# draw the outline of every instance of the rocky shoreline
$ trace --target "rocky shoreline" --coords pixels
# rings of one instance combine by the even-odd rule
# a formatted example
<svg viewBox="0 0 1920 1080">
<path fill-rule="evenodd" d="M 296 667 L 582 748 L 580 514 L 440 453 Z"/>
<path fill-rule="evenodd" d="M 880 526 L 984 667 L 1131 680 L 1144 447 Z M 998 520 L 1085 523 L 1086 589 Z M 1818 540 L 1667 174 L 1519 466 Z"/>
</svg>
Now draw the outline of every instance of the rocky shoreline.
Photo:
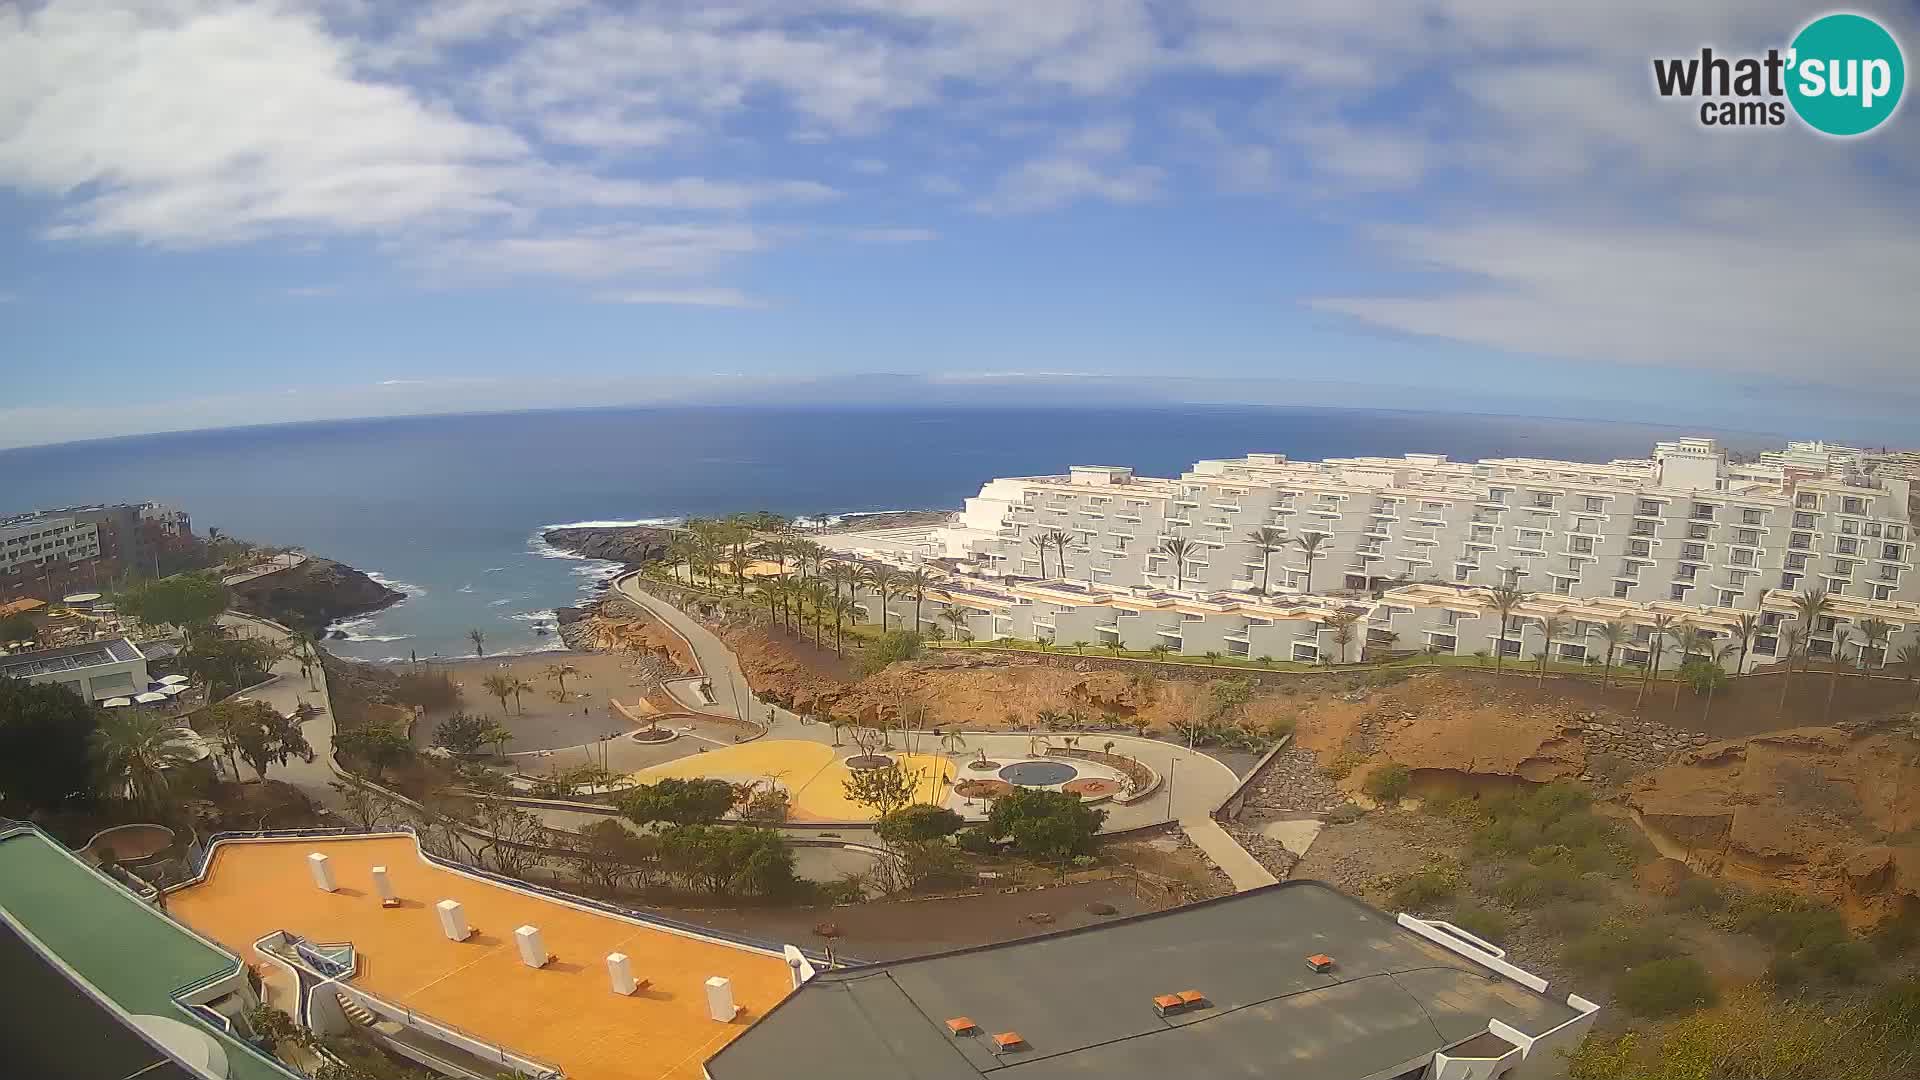
<svg viewBox="0 0 1920 1080">
<path fill-rule="evenodd" d="M 405 599 L 405 594 L 378 583 L 363 572 L 333 560 L 311 556 L 297 566 L 246 581 L 231 587 L 233 607 L 320 637 L 330 623 L 382 610 Z"/>
<path fill-rule="evenodd" d="M 542 533 L 543 539 L 554 548 L 582 557 L 622 563 L 626 569 L 633 569 L 644 563 L 666 557 L 669 543 L 680 530 L 656 526 L 617 526 L 613 527 L 585 527 L 549 529 Z"/>
</svg>

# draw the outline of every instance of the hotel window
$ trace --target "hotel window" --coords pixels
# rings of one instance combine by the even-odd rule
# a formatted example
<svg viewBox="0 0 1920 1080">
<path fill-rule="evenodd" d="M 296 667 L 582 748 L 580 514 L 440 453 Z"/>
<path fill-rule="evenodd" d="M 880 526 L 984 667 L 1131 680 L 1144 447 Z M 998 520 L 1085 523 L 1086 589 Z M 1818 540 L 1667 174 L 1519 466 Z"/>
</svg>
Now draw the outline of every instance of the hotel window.
<svg viewBox="0 0 1920 1080">
<path fill-rule="evenodd" d="M 1863 532 L 1866 537 L 1879 538 L 1882 534 L 1882 527 L 1880 523 L 1874 522 L 1866 522 Z"/>
<path fill-rule="evenodd" d="M 1833 616 L 1822 616 L 1818 619 L 1817 632 L 1824 634 L 1833 632 L 1836 628 L 1838 624 L 1837 618 Z"/>
<path fill-rule="evenodd" d="M 1645 540 L 1631 540 L 1627 551 L 1629 555 L 1640 557 L 1650 557 L 1651 551 L 1651 544 Z"/>
<path fill-rule="evenodd" d="M 1729 572 L 1728 579 L 1729 585 L 1737 589 L 1743 588 L 1753 575 L 1751 571 L 1734 570 Z"/>
<path fill-rule="evenodd" d="M 1604 502 L 1603 498 L 1594 496 L 1587 496 L 1585 499 L 1585 508 L 1588 512 L 1597 513 L 1602 512 L 1604 508 Z"/>
<path fill-rule="evenodd" d="M 1691 514 L 1692 518 L 1696 520 L 1713 520 L 1716 508 L 1708 504 L 1696 503 L 1692 505 Z"/>
<path fill-rule="evenodd" d="M 1593 541 L 1591 537 L 1575 535 L 1569 538 L 1570 551 L 1577 553 L 1586 554 L 1593 552 Z"/>
<path fill-rule="evenodd" d="M 1661 512 L 1661 508 L 1659 503 L 1651 500 L 1641 500 L 1638 504 L 1637 513 L 1644 516 L 1658 516 Z"/>
<path fill-rule="evenodd" d="M 1636 521 L 1631 530 L 1631 535 L 1636 536 L 1654 536 L 1656 533 L 1656 527 L 1655 523 L 1646 521 Z"/>
<path fill-rule="evenodd" d="M 1455 568 L 1454 577 L 1454 582 L 1464 582 L 1468 581 L 1471 571 L 1475 568 L 1467 564 L 1456 564 Z"/>
<path fill-rule="evenodd" d="M 1725 607 L 1731 607 L 1736 606 L 1739 595 L 1737 592 L 1722 590 L 1720 593 L 1720 606 Z"/>
<path fill-rule="evenodd" d="M 1890 560 L 1901 560 L 1903 551 L 1902 544 L 1883 544 L 1882 558 Z"/>
<path fill-rule="evenodd" d="M 1631 583 L 1623 581 L 1618 581 L 1614 583 L 1613 595 L 1617 598 L 1627 598 Z"/>
<path fill-rule="evenodd" d="M 1836 558 L 1832 560 L 1832 573 L 1839 576 L 1851 576 L 1854 569 L 1854 561 L 1846 559 Z"/>
<path fill-rule="evenodd" d="M 1582 533 L 1597 533 L 1596 519 L 1585 517 L 1579 517 L 1574 520 L 1571 532 Z"/>
<path fill-rule="evenodd" d="M 1688 538 L 1702 540 L 1707 539 L 1710 535 L 1710 530 L 1707 525 L 1696 523 L 1690 523 L 1688 529 Z"/>
<path fill-rule="evenodd" d="M 1741 566 L 1754 566 L 1754 556 L 1751 551 L 1743 549 L 1736 549 L 1730 553 L 1730 561 L 1732 565 Z"/>
<path fill-rule="evenodd" d="M 1894 587 L 1889 585 L 1875 585 L 1873 588 L 1873 598 L 1876 600 L 1890 600 L 1894 591 Z"/>
<path fill-rule="evenodd" d="M 1677 569 L 1677 577 L 1682 580 L 1691 581 L 1696 579 L 1699 567 L 1692 564 L 1681 564 Z"/>
<path fill-rule="evenodd" d="M 1689 585 L 1675 584 L 1670 587 L 1670 599 L 1677 601 L 1685 601 L 1688 591 L 1693 587 Z"/>
<path fill-rule="evenodd" d="M 1704 558 L 1704 545 L 1694 543 L 1682 544 L 1681 557 L 1687 559 L 1700 559 Z"/>
<path fill-rule="evenodd" d="M 1735 543 L 1747 545 L 1759 545 L 1758 531 L 1750 529 L 1740 529 L 1735 532 Z"/>
<path fill-rule="evenodd" d="M 1791 590 L 1795 588 L 1801 579 L 1801 575 L 1793 573 L 1782 573 L 1780 588 L 1784 590 Z"/>
<path fill-rule="evenodd" d="M 1887 540 L 1896 541 L 1903 539 L 1903 527 L 1898 525 L 1887 525 L 1885 528 L 1885 537 Z"/>
<path fill-rule="evenodd" d="M 1865 510 L 1865 500 L 1855 497 L 1844 497 L 1842 511 L 1847 514 L 1863 514 Z"/>
<path fill-rule="evenodd" d="M 1764 517 L 1764 512 L 1758 509 L 1748 508 L 1743 508 L 1741 512 L 1742 516 L 1742 523 L 1748 525 L 1757 525 L 1762 524 Z"/>
<path fill-rule="evenodd" d="M 1857 541 L 1844 537 L 1836 540 L 1836 551 L 1841 554 L 1851 555 L 1857 553 L 1858 547 Z"/>
<path fill-rule="evenodd" d="M 1853 520 L 1846 519 L 1842 519 L 1840 523 L 1840 530 L 1843 535 L 1858 535 L 1859 531 L 1859 523 Z"/>
<path fill-rule="evenodd" d="M 1783 617 L 1781 613 L 1774 612 L 1762 613 L 1761 621 L 1761 625 L 1768 628 L 1777 627 L 1781 622 Z"/>
<path fill-rule="evenodd" d="M 1796 512 L 1793 519 L 1793 527 L 1797 529 L 1812 529 L 1815 525 L 1815 517 L 1812 513 L 1800 512 Z"/>
<path fill-rule="evenodd" d="M 1899 567 L 1888 564 L 1882 564 L 1879 568 L 1878 578 L 1882 581 L 1894 582 L 1898 580 L 1899 574 Z"/>
<path fill-rule="evenodd" d="M 1812 544 L 1812 534 L 1803 532 L 1791 533 L 1788 546 L 1794 549 L 1810 549 Z"/>
<path fill-rule="evenodd" d="M 1815 509 L 1818 505 L 1818 496 L 1813 493 L 1799 493 L 1796 497 L 1796 507 L 1803 509 Z"/>
<path fill-rule="evenodd" d="M 1577 579 L 1565 577 L 1554 577 L 1552 591 L 1557 594 L 1570 595 L 1574 584 Z"/>
</svg>

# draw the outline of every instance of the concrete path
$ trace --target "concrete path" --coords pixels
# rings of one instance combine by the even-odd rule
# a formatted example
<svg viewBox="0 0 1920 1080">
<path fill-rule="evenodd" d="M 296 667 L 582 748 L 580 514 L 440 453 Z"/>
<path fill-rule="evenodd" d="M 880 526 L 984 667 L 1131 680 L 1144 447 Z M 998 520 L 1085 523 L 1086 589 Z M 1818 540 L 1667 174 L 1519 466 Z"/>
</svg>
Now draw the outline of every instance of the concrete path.
<svg viewBox="0 0 1920 1080">
<path fill-rule="evenodd" d="M 1247 852 L 1209 815 L 1182 819 L 1178 822 L 1185 833 L 1231 880 L 1236 891 L 1244 891 L 1277 883 L 1278 879 Z"/>
<path fill-rule="evenodd" d="M 293 757 L 284 765 L 270 766 L 266 778 L 286 782 L 304 793 L 318 805 L 338 809 L 344 801 L 328 785 L 338 778 L 327 764 L 335 729 L 324 673 L 314 664 L 312 683 L 301 672 L 299 659 L 289 656 L 273 667 L 273 681 L 242 696 L 267 703 L 284 715 L 291 715 L 302 702 L 319 711 L 302 725 L 303 735 L 316 754 L 312 762 Z M 230 627 L 237 636 L 263 638 L 285 644 L 291 636 L 288 632 L 262 620 L 231 612 L 218 617 L 221 624 Z M 251 769 L 242 764 L 242 779 L 254 779 Z"/>
</svg>

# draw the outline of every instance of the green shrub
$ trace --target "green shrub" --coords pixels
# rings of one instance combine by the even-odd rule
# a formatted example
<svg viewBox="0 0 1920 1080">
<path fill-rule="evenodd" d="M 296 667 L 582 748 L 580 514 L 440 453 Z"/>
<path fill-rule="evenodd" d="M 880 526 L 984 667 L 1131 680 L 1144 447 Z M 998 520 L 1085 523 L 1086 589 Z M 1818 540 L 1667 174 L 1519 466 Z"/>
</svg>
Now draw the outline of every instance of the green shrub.
<svg viewBox="0 0 1920 1080">
<path fill-rule="evenodd" d="M 997 853 L 999 845 L 979 827 L 963 829 L 955 837 L 956 844 L 961 850 L 974 854 L 981 855 Z"/>
<path fill-rule="evenodd" d="M 1596 929 L 1574 940 L 1564 951 L 1564 961 L 1580 972 L 1595 976 L 1608 976 L 1674 956 L 1673 936 L 1668 927 L 1640 921 L 1634 922 L 1612 919 L 1603 923 Z"/>
<path fill-rule="evenodd" d="M 1397 802 L 1405 795 L 1410 785 L 1411 773 L 1406 766 L 1395 763 L 1382 766 L 1370 772 L 1362 787 L 1367 795 L 1384 804 Z"/>
<path fill-rule="evenodd" d="M 1526 865 L 1512 869 L 1494 890 L 1498 898 L 1513 907 L 1524 909 L 1538 908 L 1551 902 L 1595 898 L 1599 891 L 1572 866 L 1557 862 L 1539 866 Z"/>
<path fill-rule="evenodd" d="M 1703 877 L 1692 877 L 1680 882 L 1667 902 L 1671 910 L 1701 914 L 1716 912 L 1727 906 L 1726 893 L 1711 879 Z"/>
<path fill-rule="evenodd" d="M 1632 1014 L 1652 1018 L 1675 1016 L 1711 1005 L 1718 999 L 1711 978 L 1700 962 L 1689 957 L 1670 957 L 1647 962 L 1627 972 L 1615 985 L 1615 1000 Z"/>
<path fill-rule="evenodd" d="M 1443 870 L 1429 869 L 1412 874 L 1402 880 L 1394 889 L 1390 896 L 1390 905 L 1396 909 L 1408 911 L 1428 910 L 1452 898 L 1457 891 L 1459 883 L 1457 875 Z"/>
<path fill-rule="evenodd" d="M 1497 945 L 1506 939 L 1512 928 L 1510 918 L 1497 910 L 1465 902 L 1456 903 L 1449 921 L 1460 928 Z"/>
<path fill-rule="evenodd" d="M 922 651 L 922 640 L 919 635 L 907 630 L 890 630 L 864 649 L 861 664 L 864 673 L 871 675 L 898 661 L 912 660 L 920 656 Z"/>
</svg>

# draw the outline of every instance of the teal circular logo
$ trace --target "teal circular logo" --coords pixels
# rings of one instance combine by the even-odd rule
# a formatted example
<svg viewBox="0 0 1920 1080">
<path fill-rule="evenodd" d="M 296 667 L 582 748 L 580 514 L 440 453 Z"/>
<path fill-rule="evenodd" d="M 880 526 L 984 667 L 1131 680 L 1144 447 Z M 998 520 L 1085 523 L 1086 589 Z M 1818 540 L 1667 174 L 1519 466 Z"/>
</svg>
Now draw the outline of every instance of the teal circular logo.
<svg viewBox="0 0 1920 1080">
<path fill-rule="evenodd" d="M 1787 94 L 1794 110 L 1803 121 L 1824 134 L 1846 137 L 1868 133 L 1889 118 L 1898 106 L 1904 87 L 1904 58 L 1898 44 L 1889 32 L 1872 19 L 1857 14 L 1841 13 L 1823 16 L 1804 27 L 1790 45 Z"/>
</svg>

